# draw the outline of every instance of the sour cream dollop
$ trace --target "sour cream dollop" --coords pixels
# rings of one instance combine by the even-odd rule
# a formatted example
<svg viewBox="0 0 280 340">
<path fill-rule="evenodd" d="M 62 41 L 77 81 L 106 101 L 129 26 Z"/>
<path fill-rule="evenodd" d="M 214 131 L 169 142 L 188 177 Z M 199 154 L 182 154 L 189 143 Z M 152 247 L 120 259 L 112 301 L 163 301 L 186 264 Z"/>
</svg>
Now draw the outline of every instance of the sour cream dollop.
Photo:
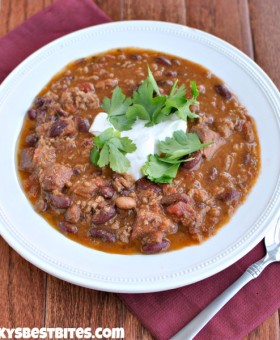
<svg viewBox="0 0 280 340">
<path fill-rule="evenodd" d="M 136 181 L 143 176 L 141 169 L 146 162 L 149 155 L 159 153 L 158 146 L 157 148 L 158 141 L 163 141 L 167 137 L 172 137 L 173 133 L 178 130 L 186 131 L 187 127 L 187 123 L 173 114 L 168 120 L 150 127 L 145 127 L 146 121 L 138 120 L 133 125 L 131 130 L 121 132 L 121 137 L 129 137 L 138 148 L 132 153 L 125 154 L 128 160 L 129 160 L 131 165 L 127 172 L 129 174 L 133 176 Z M 104 131 L 109 128 L 114 128 L 107 118 L 109 116 L 104 112 L 100 112 L 95 118 L 93 123 L 88 131 L 96 136 L 100 135 Z"/>
</svg>

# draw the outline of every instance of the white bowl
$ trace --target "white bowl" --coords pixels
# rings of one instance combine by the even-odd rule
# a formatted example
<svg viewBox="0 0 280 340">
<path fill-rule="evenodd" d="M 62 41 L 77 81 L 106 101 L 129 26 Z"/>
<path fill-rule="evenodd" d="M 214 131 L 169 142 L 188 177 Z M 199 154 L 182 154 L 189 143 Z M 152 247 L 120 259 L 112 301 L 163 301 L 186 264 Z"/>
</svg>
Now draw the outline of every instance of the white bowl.
<svg viewBox="0 0 280 340">
<path fill-rule="evenodd" d="M 165 290 L 189 284 L 203 279 L 220 271 L 239 259 L 256 245 L 264 236 L 270 225 L 275 221 L 279 209 L 280 129 L 279 125 L 280 97 L 278 91 L 270 79 L 251 59 L 229 44 L 213 36 L 197 30 L 170 23 L 142 21 L 129 21 L 101 25 L 85 29 L 66 36 L 44 47 L 28 58 L 14 70 L 2 84 L 0 90 L 0 155 L 1 159 L 0 182 L 0 232 L 8 243 L 27 260 L 47 272 L 64 280 L 83 286 L 106 291 L 121 292 L 148 292 Z M 262 169 L 257 182 L 245 203 L 240 207 L 228 224 L 221 229 L 216 235 L 201 245 L 189 247 L 176 251 L 152 256 L 138 255 L 119 255 L 105 253 L 88 248 L 70 240 L 48 225 L 46 221 L 34 211 L 21 188 L 17 175 L 16 162 L 16 145 L 25 114 L 34 97 L 50 79 L 55 74 L 70 61 L 114 48 L 131 46 L 152 49 L 180 56 L 196 62 L 206 67 L 225 81 L 236 94 L 255 119 L 261 143 Z"/>
</svg>

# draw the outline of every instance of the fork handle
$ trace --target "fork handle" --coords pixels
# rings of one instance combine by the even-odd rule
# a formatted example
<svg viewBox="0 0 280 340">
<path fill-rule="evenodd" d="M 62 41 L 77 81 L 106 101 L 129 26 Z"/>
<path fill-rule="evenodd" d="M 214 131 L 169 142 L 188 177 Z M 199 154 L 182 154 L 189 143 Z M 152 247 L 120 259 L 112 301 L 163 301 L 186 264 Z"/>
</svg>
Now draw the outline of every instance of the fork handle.
<svg viewBox="0 0 280 340">
<path fill-rule="evenodd" d="M 250 281 L 260 275 L 262 271 L 268 264 L 272 262 L 266 255 L 264 258 L 253 264 L 249 267 L 247 269 L 242 276 L 238 279 L 221 294 L 214 300 L 204 309 L 190 322 L 169 340 L 188 340 L 193 338 L 212 318 L 238 291 Z"/>
</svg>

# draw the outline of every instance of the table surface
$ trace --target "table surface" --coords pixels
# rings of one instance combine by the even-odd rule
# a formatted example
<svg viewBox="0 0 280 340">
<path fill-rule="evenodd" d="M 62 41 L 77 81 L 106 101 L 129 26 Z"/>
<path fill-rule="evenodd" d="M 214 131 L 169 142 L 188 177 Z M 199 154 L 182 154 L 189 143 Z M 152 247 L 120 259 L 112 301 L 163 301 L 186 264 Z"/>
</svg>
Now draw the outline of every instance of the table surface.
<svg viewBox="0 0 280 340">
<path fill-rule="evenodd" d="M 114 294 L 101 292 L 83 288 L 67 283 L 48 275 L 27 262 L 8 246 L 4 240 L 0 238 L 0 327 L 75 327 L 124 327 L 127 339 L 153 339 L 149 333 Z M 279 61 L 280 49 L 280 0 L 274 0 L 143 0 L 139 1 L 129 0 L 96 0 L 96 2 L 114 21 L 140 19 L 169 21 L 201 29 L 217 36 L 233 44 L 252 58 L 265 70 L 280 89 L 280 65 Z M 54 2 L 56 0 L 0 0 L 0 36 L 4 35 L 35 13 Z M 244 339 L 275 340 L 280 338 L 279 325 L 279 315 L 277 311 L 273 315 Z"/>
</svg>

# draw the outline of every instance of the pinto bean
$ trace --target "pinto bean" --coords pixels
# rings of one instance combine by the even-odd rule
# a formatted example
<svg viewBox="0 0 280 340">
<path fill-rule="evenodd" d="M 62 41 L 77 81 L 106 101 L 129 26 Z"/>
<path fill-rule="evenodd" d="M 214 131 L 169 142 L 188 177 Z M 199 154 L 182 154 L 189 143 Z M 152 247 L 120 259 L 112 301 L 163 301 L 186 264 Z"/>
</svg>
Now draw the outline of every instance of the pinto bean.
<svg viewBox="0 0 280 340">
<path fill-rule="evenodd" d="M 116 209 L 114 205 L 110 205 L 106 206 L 99 211 L 94 214 L 92 218 L 92 223 L 97 225 L 106 223 L 108 221 L 116 215 Z"/>
<path fill-rule="evenodd" d="M 59 209 L 65 209 L 69 207 L 70 207 L 71 203 L 71 199 L 66 195 L 62 194 L 50 194 L 49 199 L 50 199 L 50 203 L 55 207 Z"/>
<path fill-rule="evenodd" d="M 128 210 L 132 209 L 136 207 L 136 203 L 135 199 L 134 199 L 130 197 L 118 197 L 115 202 L 116 206 L 121 209 Z"/>
<path fill-rule="evenodd" d="M 101 195 L 105 198 L 112 198 L 114 196 L 115 190 L 112 186 L 102 186 L 99 189 L 100 196 Z"/>
<path fill-rule="evenodd" d="M 163 56 L 157 56 L 159 57 L 155 57 L 155 61 L 156 63 L 168 66 L 171 66 L 172 64 L 172 62 L 167 58 Z"/>
<path fill-rule="evenodd" d="M 200 150 L 198 151 L 194 152 L 188 156 L 190 157 L 188 158 L 193 158 L 192 160 L 184 162 L 182 165 L 183 168 L 189 170 L 193 169 L 194 168 L 198 165 L 202 158 L 202 154 Z"/>
<path fill-rule="evenodd" d="M 38 140 L 38 138 L 36 134 L 35 133 L 28 135 L 26 138 L 26 144 L 31 147 L 35 146 Z"/>
<path fill-rule="evenodd" d="M 89 123 L 88 119 L 78 116 L 75 119 L 75 121 L 78 131 L 83 132 L 88 132 L 90 127 L 90 123 Z"/>
<path fill-rule="evenodd" d="M 72 224 L 65 221 L 60 221 L 58 224 L 58 226 L 62 231 L 67 233 L 76 234 L 78 231 L 78 227 Z"/>
<path fill-rule="evenodd" d="M 220 85 L 215 85 L 215 89 L 218 94 L 224 98 L 228 100 L 231 99 L 232 95 L 230 91 L 228 89 L 224 84 L 218 84 Z"/>
<path fill-rule="evenodd" d="M 149 243 L 142 245 L 141 249 L 141 253 L 142 252 L 146 254 L 155 254 L 164 251 L 168 249 L 170 245 L 170 243 L 168 239 L 164 238 L 161 243 Z"/>
<path fill-rule="evenodd" d="M 60 135 L 66 127 L 67 126 L 67 122 L 64 120 L 60 119 L 56 121 L 55 121 L 50 128 L 49 133 L 49 137 L 54 138 Z"/>
<path fill-rule="evenodd" d="M 147 179 L 145 178 L 140 178 L 136 183 L 136 188 L 139 190 L 152 190 L 154 193 L 159 194 L 161 191 L 161 189 L 157 184 L 153 183 Z"/>
<path fill-rule="evenodd" d="M 190 197 L 187 195 L 183 193 L 174 193 L 176 194 L 167 195 L 169 196 L 164 196 L 161 200 L 161 204 L 164 205 L 168 205 L 173 204 L 180 201 L 183 202 L 187 203 L 190 202 Z"/>
<path fill-rule="evenodd" d="M 91 230 L 90 228 L 90 233 L 89 231 L 91 237 L 100 239 L 104 242 L 110 242 L 112 243 L 116 241 L 116 238 L 114 234 L 110 231 L 103 229 L 92 228 Z"/>
</svg>

